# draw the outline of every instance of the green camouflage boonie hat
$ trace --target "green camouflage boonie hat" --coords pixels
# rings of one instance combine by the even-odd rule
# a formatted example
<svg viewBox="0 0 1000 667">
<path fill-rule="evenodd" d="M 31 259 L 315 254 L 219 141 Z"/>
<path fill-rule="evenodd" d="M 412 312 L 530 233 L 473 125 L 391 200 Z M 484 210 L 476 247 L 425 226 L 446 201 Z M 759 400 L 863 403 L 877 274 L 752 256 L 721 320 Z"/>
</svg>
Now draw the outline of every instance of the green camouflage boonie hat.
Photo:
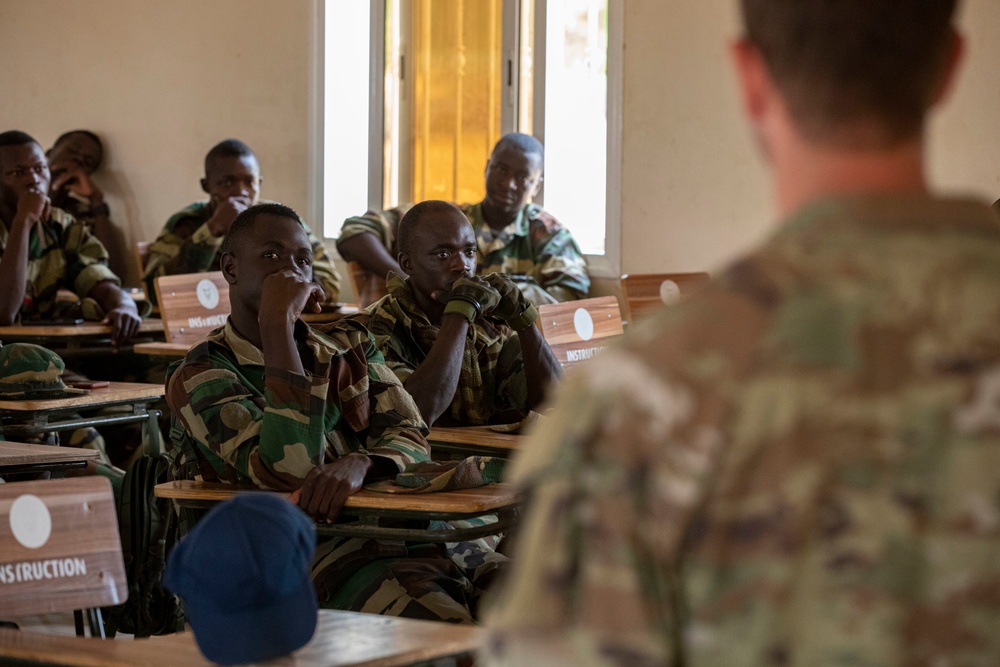
<svg viewBox="0 0 1000 667">
<path fill-rule="evenodd" d="M 0 347 L 0 399 L 55 398 L 84 394 L 86 390 L 69 389 L 60 377 L 65 368 L 63 360 L 55 353 L 41 346 L 25 343 L 13 343 Z"/>
</svg>

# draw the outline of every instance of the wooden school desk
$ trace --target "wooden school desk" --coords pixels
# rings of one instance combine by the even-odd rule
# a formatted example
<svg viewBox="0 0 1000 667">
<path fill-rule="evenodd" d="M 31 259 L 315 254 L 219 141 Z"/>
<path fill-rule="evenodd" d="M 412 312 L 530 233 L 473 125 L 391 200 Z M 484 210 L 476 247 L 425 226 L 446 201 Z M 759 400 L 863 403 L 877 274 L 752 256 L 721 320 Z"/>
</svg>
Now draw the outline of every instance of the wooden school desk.
<svg viewBox="0 0 1000 667">
<path fill-rule="evenodd" d="M 495 431 L 490 426 L 479 426 L 475 427 L 435 427 L 431 429 L 427 439 L 431 446 L 432 454 L 446 453 L 448 458 L 463 458 L 467 456 L 491 456 L 505 458 L 510 458 L 527 437 L 517 433 Z"/>
<path fill-rule="evenodd" d="M 479 627 L 331 610 L 320 610 L 316 633 L 310 642 L 291 656 L 254 664 L 264 667 L 402 667 L 446 658 L 473 654 L 484 644 L 486 633 Z M 173 667 L 177 666 L 210 667 L 214 664 L 201 655 L 190 632 L 138 640 L 113 640 L 49 635 L 0 628 L 0 663 L 24 665 L 55 665 L 69 667 Z"/>
<path fill-rule="evenodd" d="M 454 542 L 471 540 L 505 531 L 516 523 L 518 499 L 511 484 L 492 484 L 477 488 L 421 494 L 403 494 L 381 493 L 362 490 L 348 498 L 342 512 L 342 517 L 356 517 L 355 521 L 330 524 L 317 524 L 317 534 L 324 536 L 365 537 L 394 540 L 409 540 L 427 542 Z M 170 498 L 183 507 L 205 508 L 231 498 L 241 492 L 276 493 L 252 488 L 220 483 L 209 483 L 187 480 L 178 480 L 157 485 L 154 492 L 157 497 Z M 499 520 L 484 526 L 452 529 L 435 529 L 381 525 L 381 520 L 448 521 L 476 518 L 496 514 Z"/>
<path fill-rule="evenodd" d="M 157 358 L 173 360 L 183 358 L 191 348 L 191 345 L 184 343 L 174 343 L 157 341 L 146 343 L 140 343 L 133 346 L 133 352 L 137 354 L 142 354 Z"/>
<path fill-rule="evenodd" d="M 61 398 L 14 400 L 0 400 L 0 420 L 4 434 L 9 437 L 15 437 L 73 430 L 82 427 L 141 422 L 147 421 L 152 444 L 158 446 L 159 429 L 156 421 L 160 413 L 149 406 L 164 397 L 164 386 L 160 384 L 113 382 L 108 387 L 91 389 L 86 394 Z M 131 406 L 130 412 L 109 415 L 89 414 L 113 406 Z"/>
<path fill-rule="evenodd" d="M 133 346 L 133 352 L 157 358 L 171 361 L 185 357 L 193 344 L 155 341 L 153 342 L 138 343 Z M 358 307 L 348 304 L 335 311 L 316 314 L 304 314 L 300 317 L 304 322 L 314 325 L 334 322 L 348 315 L 358 313 Z"/>
<path fill-rule="evenodd" d="M 68 447 L 57 447 L 46 445 L 30 444 L 8 441 L 0 441 L 0 475 L 17 473 L 50 471 L 55 472 L 62 472 L 68 469 L 85 467 L 88 460 L 98 461 L 100 454 L 97 450 Z"/>
<path fill-rule="evenodd" d="M 34 343 L 48 348 L 56 352 L 64 359 L 85 356 L 112 354 L 110 343 L 112 330 L 110 326 L 94 322 L 79 324 L 12 325 L 0 327 L 0 340 L 3 344 L 18 342 Z M 120 353 L 130 351 L 135 343 L 163 339 L 164 331 L 162 322 L 157 319 L 147 319 L 142 321 L 136 335 L 130 343 L 119 348 Z"/>
</svg>

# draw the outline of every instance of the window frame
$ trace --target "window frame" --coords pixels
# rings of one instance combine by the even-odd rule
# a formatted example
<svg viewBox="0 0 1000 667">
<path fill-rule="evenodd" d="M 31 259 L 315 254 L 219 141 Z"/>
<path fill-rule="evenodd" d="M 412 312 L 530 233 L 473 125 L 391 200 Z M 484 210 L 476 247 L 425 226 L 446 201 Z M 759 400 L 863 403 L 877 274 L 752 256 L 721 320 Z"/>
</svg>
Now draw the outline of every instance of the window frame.
<svg viewBox="0 0 1000 667">
<path fill-rule="evenodd" d="M 608 51 L 606 211 L 605 220 L 605 252 L 601 255 L 586 255 L 590 272 L 593 277 L 618 278 L 621 273 L 621 209 L 623 68 L 624 0 L 608 0 Z M 324 64 L 325 42 L 325 3 L 337 0 L 313 0 L 313 24 L 310 37 L 314 54 L 310 71 L 309 111 L 310 137 L 309 222 L 315 234 L 324 238 L 323 198 L 324 178 L 324 108 L 326 97 Z M 371 28 L 369 46 L 371 67 L 369 77 L 368 208 L 383 208 L 385 100 L 384 76 L 386 63 L 385 23 L 386 17 L 385 0 L 369 0 Z M 501 130 L 505 132 L 517 130 L 519 101 L 520 16 L 522 7 L 520 0 L 503 0 L 503 62 L 510 70 L 501 111 Z M 546 0 L 535 0 L 534 7 L 533 129 L 535 135 L 544 143 L 545 42 Z M 410 64 L 406 63 L 402 71 L 403 82 L 401 94 L 406 95 L 407 75 Z M 401 165 L 400 189 L 405 191 L 408 177 Z M 401 47 L 404 60 L 408 52 L 404 37 Z M 406 2 L 401 2 L 401 11 L 406 19 Z M 537 200 L 544 205 L 544 191 Z M 405 128 L 399 139 L 405 142 Z M 400 124 L 406 126 L 405 113 Z"/>
</svg>

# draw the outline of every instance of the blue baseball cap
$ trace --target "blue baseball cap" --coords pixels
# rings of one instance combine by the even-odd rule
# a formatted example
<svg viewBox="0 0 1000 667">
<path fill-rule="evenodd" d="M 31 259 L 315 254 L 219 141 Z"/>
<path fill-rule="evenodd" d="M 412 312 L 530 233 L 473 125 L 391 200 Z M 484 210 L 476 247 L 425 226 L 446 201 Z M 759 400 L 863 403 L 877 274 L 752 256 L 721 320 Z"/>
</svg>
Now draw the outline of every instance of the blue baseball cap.
<svg viewBox="0 0 1000 667">
<path fill-rule="evenodd" d="M 312 520 L 288 500 L 268 493 L 248 492 L 215 506 L 171 552 L 164 577 L 165 586 L 180 597 L 197 644 L 206 658 L 222 665 L 234 665 L 267 660 L 289 654 L 308 643 L 315 631 L 318 613 L 316 592 L 310 578 L 310 564 L 315 551 L 315 529 Z"/>
</svg>

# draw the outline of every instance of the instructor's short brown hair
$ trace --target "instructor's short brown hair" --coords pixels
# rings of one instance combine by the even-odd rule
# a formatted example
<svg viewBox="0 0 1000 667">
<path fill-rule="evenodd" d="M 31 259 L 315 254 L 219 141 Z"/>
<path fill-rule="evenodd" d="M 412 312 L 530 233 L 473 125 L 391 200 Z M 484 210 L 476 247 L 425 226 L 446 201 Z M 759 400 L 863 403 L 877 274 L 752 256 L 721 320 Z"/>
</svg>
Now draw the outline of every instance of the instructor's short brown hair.
<svg viewBox="0 0 1000 667">
<path fill-rule="evenodd" d="M 822 140 L 859 122 L 877 123 L 886 144 L 894 144 L 919 134 L 927 111 L 940 84 L 953 33 L 952 22 L 958 0 L 741 0 L 744 23 L 748 40 L 759 49 L 786 102 L 798 129 L 809 138 Z"/>
</svg>

